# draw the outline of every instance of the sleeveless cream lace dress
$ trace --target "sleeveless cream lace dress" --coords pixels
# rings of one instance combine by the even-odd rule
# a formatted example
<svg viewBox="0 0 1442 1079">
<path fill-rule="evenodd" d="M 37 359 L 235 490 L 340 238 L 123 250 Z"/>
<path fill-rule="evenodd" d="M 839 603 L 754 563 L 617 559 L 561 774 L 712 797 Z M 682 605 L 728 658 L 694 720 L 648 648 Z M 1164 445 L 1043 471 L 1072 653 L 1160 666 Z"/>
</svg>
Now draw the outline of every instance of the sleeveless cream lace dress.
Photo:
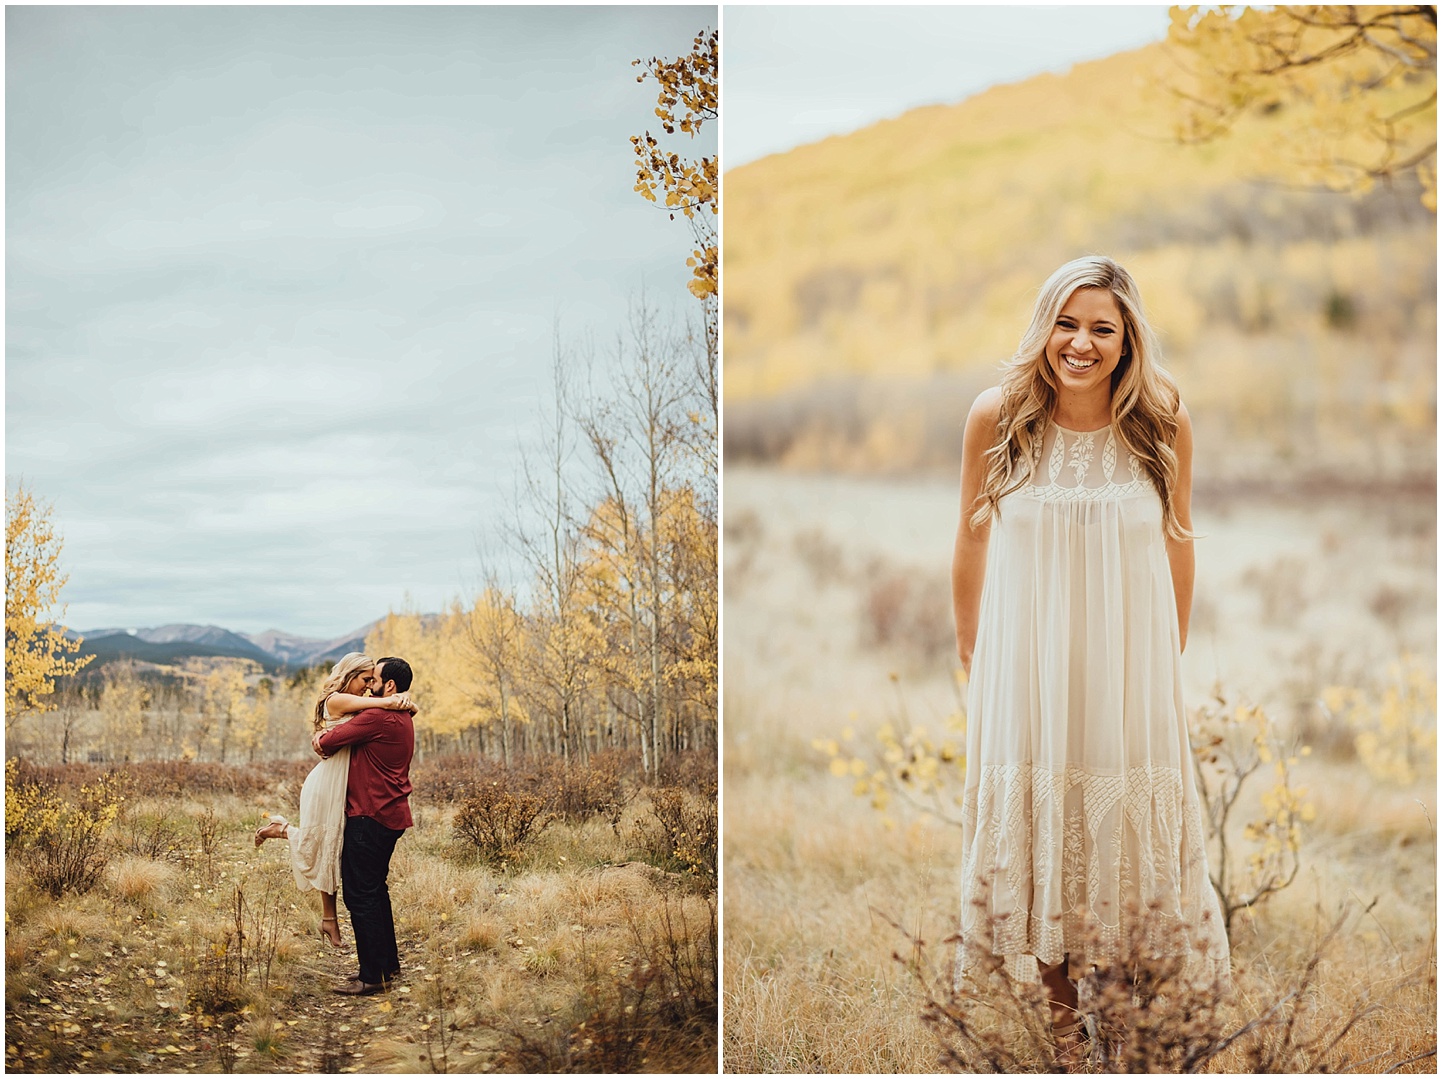
<svg viewBox="0 0 1442 1079">
<path fill-rule="evenodd" d="M 299 824 L 289 825 L 288 835 L 293 871 L 298 887 L 304 890 L 311 888 L 334 894 L 340 887 L 340 862 L 345 822 L 345 805 L 351 747 L 345 746 L 318 763 L 307 776 L 301 788 Z M 347 720 L 332 718 L 327 709 L 324 714 L 328 730 Z"/>
<path fill-rule="evenodd" d="M 1049 424 L 1035 457 L 1031 481 L 1003 499 L 992 525 L 968 697 L 967 770 L 963 806 L 962 947 L 958 949 L 958 979 L 985 954 L 1002 957 L 1014 979 L 1037 981 L 1037 961 L 1053 966 L 1070 953 L 1073 973 L 1121 959 L 1133 911 L 1159 907 L 1153 929 L 1186 926 L 1186 933 L 1155 932 L 1148 945 L 1187 957 L 1183 973 L 1190 981 L 1228 975 L 1229 953 L 1218 901 L 1209 880 L 1202 814 L 1193 771 L 1180 684 L 1180 634 L 1159 496 L 1140 463 L 1128 453 L 1112 428 L 1077 433 Z M 1090 949 L 1084 942 L 1088 924 L 1096 935 Z"/>
</svg>

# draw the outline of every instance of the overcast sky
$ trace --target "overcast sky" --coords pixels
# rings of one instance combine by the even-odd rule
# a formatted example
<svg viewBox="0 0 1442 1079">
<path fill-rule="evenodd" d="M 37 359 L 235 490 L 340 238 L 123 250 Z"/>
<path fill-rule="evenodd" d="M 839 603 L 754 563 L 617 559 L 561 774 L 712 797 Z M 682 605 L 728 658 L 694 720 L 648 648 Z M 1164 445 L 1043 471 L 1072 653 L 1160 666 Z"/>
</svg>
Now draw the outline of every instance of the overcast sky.
<svg viewBox="0 0 1442 1079">
<path fill-rule="evenodd" d="M 81 628 L 187 622 L 335 637 L 410 602 L 433 611 L 477 581 L 477 538 L 494 540 L 548 385 L 554 321 L 568 340 L 611 338 L 638 292 L 682 318 L 695 304 L 684 291 L 689 231 L 637 197 L 628 136 L 654 126 L 655 84 L 637 85 L 631 59 L 684 54 L 698 31 L 716 26 L 715 7 L 678 8 L 10 7 L 6 9 L 6 475 L 52 503 L 63 536 L 70 626 Z"/>
<path fill-rule="evenodd" d="M 1100 58 L 1164 39 L 1170 22 L 1166 6 L 1081 6 L 796 6 L 792 7 L 726 6 L 723 42 L 723 167 L 727 169 L 828 136 L 850 132 L 923 105 L 958 102 L 993 85 L 1019 81 L 1044 72 L 1063 72 L 1076 62 Z"/>
</svg>

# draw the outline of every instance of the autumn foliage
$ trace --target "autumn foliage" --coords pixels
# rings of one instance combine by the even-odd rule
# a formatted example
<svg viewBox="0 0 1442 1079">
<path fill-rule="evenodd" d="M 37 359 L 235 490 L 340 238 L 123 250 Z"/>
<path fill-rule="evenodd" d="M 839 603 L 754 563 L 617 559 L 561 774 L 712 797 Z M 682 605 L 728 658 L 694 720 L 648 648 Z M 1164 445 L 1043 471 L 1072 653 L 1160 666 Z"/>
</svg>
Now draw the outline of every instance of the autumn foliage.
<svg viewBox="0 0 1442 1079">
<path fill-rule="evenodd" d="M 491 587 L 470 603 L 455 602 L 442 614 L 390 613 L 366 640 L 370 655 L 405 655 L 424 676 L 410 692 L 421 708 L 415 723 L 422 753 L 463 749 L 513 763 L 540 754 L 581 763 L 608 750 L 639 750 L 649 772 L 680 749 L 714 747 L 717 691 L 715 539 L 714 510 L 698 502 L 695 489 L 660 489 L 661 518 L 653 523 L 628 519 L 629 536 L 618 537 L 622 512 L 613 500 L 604 501 L 573 529 L 577 584 L 562 596 L 559 612 L 542 598 L 528 605 L 511 593 Z"/>
<path fill-rule="evenodd" d="M 738 166 L 725 172 L 727 462 L 774 462 L 793 469 L 864 473 L 953 472 L 960 457 L 960 418 L 1018 345 L 1038 284 L 1060 264 L 1085 252 L 1111 254 L 1134 275 L 1196 425 L 1198 484 L 1310 481 L 1364 485 L 1403 480 L 1430 491 L 1435 470 L 1436 233 L 1420 173 L 1399 167 L 1428 148 L 1435 132 L 1434 73 L 1424 64 L 1371 91 L 1343 76 L 1364 52 L 1293 72 L 1325 88 L 1316 100 L 1293 96 L 1284 78 L 1247 78 L 1247 87 L 1270 88 L 1216 137 L 1200 143 L 1187 134 L 1191 106 L 1178 92 L 1209 101 L 1210 58 L 1173 39 L 986 91 L 955 104 L 927 106 L 854 132 Z M 1396 121 L 1392 175 L 1359 182 L 1386 159 L 1385 145 L 1368 133 L 1367 116 L 1391 116 L 1416 108 Z M 1217 24 L 1232 32 L 1300 9 L 1280 8 Z M 1357 127 L 1340 142 L 1330 126 L 1340 120 Z"/>
<path fill-rule="evenodd" d="M 75 672 L 86 664 L 90 657 L 79 656 L 80 641 L 65 637 L 65 627 L 52 621 L 64 611 L 56 612 L 61 590 L 68 579 L 58 565 L 63 542 L 51 519 L 51 507 L 39 502 L 22 484 L 6 497 L 5 711 L 7 732 L 23 714 L 49 710 L 57 679 Z"/>
<path fill-rule="evenodd" d="M 647 200 L 665 206 L 673 219 L 678 211 L 692 224 L 698 245 L 686 262 L 693 271 L 689 289 L 700 299 L 716 295 L 718 288 L 718 257 L 715 218 L 719 212 L 719 166 L 716 154 L 692 158 L 666 149 L 649 131 L 631 138 L 638 176 L 634 190 Z M 704 125 L 715 121 L 719 114 L 719 36 L 716 31 L 697 33 L 691 53 L 673 60 L 655 58 L 633 64 L 647 68 L 636 80 L 654 79 L 659 87 L 656 114 L 666 135 L 682 134 L 693 140 L 701 134 Z"/>
<path fill-rule="evenodd" d="M 1376 181 L 1416 173 L 1427 207 L 1436 210 L 1436 7 L 1431 5 L 1298 5 L 1261 9 L 1254 7 L 1173 7 L 1170 41 L 1180 49 L 1194 82 L 1173 87 L 1181 105 L 1176 133 L 1185 141 L 1205 142 L 1228 133 L 1241 118 L 1291 108 L 1308 112 L 1308 122 L 1289 127 L 1279 144 L 1268 147 L 1265 174 L 1341 190 L 1368 190 Z"/>
</svg>

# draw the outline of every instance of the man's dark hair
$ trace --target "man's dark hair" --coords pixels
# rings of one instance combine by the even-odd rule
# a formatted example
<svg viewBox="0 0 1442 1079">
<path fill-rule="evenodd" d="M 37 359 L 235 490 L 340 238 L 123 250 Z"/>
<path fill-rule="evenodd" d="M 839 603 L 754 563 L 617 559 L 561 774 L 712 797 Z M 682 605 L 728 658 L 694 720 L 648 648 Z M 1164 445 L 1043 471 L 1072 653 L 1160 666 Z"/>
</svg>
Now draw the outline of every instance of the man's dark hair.
<svg viewBox="0 0 1442 1079">
<path fill-rule="evenodd" d="M 383 657 L 376 662 L 377 673 L 382 686 L 387 681 L 394 681 L 398 692 L 404 693 L 409 690 L 412 683 L 413 673 L 409 664 L 403 659 L 396 657 Z"/>
</svg>

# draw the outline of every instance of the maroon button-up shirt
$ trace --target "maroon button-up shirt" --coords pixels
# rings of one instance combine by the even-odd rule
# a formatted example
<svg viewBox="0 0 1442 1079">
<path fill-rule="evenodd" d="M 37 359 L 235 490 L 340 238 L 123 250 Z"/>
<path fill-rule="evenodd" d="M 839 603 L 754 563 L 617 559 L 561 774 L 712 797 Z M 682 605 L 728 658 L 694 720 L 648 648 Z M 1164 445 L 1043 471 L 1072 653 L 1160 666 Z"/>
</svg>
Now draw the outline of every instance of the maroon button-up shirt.
<svg viewBox="0 0 1442 1079">
<path fill-rule="evenodd" d="M 348 744 L 352 749 L 347 786 L 346 817 L 368 816 L 389 829 L 403 830 L 413 825 L 408 799 L 412 789 L 408 774 L 414 746 L 413 716 L 410 712 L 365 709 L 350 720 L 323 733 L 318 741 L 327 755 Z"/>
</svg>

